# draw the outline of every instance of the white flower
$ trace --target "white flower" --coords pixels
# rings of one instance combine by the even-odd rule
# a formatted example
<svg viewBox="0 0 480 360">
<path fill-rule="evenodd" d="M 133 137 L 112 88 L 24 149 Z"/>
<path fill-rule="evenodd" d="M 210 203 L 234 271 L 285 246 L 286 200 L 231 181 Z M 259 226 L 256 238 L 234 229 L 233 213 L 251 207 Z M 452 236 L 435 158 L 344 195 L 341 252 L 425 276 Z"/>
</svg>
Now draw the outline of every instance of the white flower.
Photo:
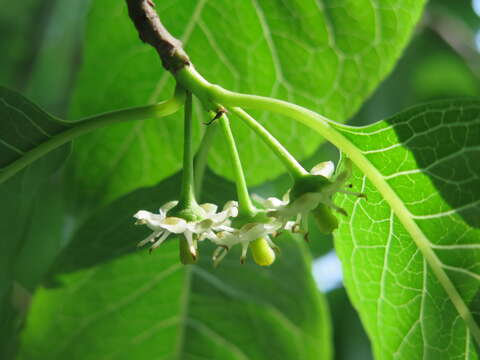
<svg viewBox="0 0 480 360">
<path fill-rule="evenodd" d="M 242 251 L 240 260 L 243 265 L 245 261 L 249 245 L 254 241 L 260 239 L 265 239 L 269 246 L 269 249 L 274 260 L 273 248 L 274 249 L 278 248 L 271 240 L 269 236 L 276 233 L 276 231 L 282 226 L 277 222 L 273 221 L 268 223 L 255 222 L 246 224 L 239 229 L 235 229 L 232 231 L 225 231 L 217 233 L 217 238 L 211 240 L 218 246 L 213 255 L 214 266 L 217 266 L 231 248 L 238 244 L 242 247 Z"/>
<path fill-rule="evenodd" d="M 345 215 L 346 211 L 337 206 L 333 203 L 332 196 L 337 192 L 351 194 L 360 197 L 366 197 L 362 194 L 348 191 L 342 189 L 351 172 L 351 163 L 349 159 L 345 159 L 346 164 L 345 170 L 338 174 L 334 181 L 331 180 L 335 170 L 333 162 L 329 161 L 320 163 L 311 169 L 310 174 L 314 176 L 320 176 L 321 184 L 320 190 L 315 192 L 306 192 L 297 197 L 294 201 L 290 201 L 290 190 L 284 196 L 282 200 L 275 198 L 269 198 L 265 200 L 257 196 L 256 199 L 269 213 L 273 217 L 282 224 L 282 228 L 296 232 L 301 231 L 308 234 L 308 213 L 318 208 L 321 203 Z M 295 221 L 291 221 L 294 217 Z"/>
<path fill-rule="evenodd" d="M 221 212 L 217 213 L 217 205 L 206 203 L 199 206 L 200 220 L 196 221 L 188 221 L 182 218 L 176 217 L 167 217 L 167 213 L 177 205 L 179 201 L 171 201 L 162 206 L 157 214 L 144 210 L 138 211 L 134 216 L 137 220 L 135 224 L 140 225 L 146 224 L 153 232 L 150 236 L 139 242 L 137 246 L 142 246 L 151 242 L 150 252 L 158 247 L 167 239 L 170 234 L 183 234 L 187 241 L 191 255 L 195 258 L 197 254 L 197 242 L 209 238 L 216 239 L 215 231 L 234 231 L 230 227 L 230 222 L 229 218 L 237 216 L 238 212 L 238 204 L 233 201 L 227 202 Z"/>
</svg>

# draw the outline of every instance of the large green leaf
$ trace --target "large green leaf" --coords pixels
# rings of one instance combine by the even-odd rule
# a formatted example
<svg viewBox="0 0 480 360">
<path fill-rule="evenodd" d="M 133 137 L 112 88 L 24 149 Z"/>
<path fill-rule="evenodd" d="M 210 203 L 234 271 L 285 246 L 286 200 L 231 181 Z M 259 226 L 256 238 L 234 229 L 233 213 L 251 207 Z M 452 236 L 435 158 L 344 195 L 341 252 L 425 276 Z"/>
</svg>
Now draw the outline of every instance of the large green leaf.
<svg viewBox="0 0 480 360">
<path fill-rule="evenodd" d="M 2 235 L 0 241 L 0 357 L 8 357 L 15 347 L 14 337 L 17 333 L 19 321 L 16 316 L 23 311 L 12 300 L 14 293 L 14 282 L 16 278 L 16 260 L 24 244 L 31 235 L 30 226 L 36 223 L 35 200 L 45 181 L 64 160 L 68 151 L 64 148 L 60 148 L 45 157 L 7 182 L 3 182 L 7 175 L 11 174 L 12 167 L 21 162 L 24 155 L 56 134 L 64 130 L 67 126 L 46 113 L 17 93 L 4 88 L 0 86 L 0 203 L 0 231 Z M 46 230 L 45 226 L 49 222 L 44 222 L 36 237 L 37 241 L 42 240 Z M 44 262 L 42 254 L 38 254 L 38 266 Z M 57 230 L 52 226 L 50 236 Z M 18 289 L 27 285 L 22 284 L 15 287 Z M 50 198 L 55 197 L 56 193 L 52 191 Z M 63 222 L 57 219 L 57 223 Z M 45 250 L 49 247 L 45 244 Z"/>
<path fill-rule="evenodd" d="M 76 0 L 56 1 L 47 0 L 53 3 L 45 17 L 49 21 L 40 21 L 42 28 L 42 38 L 38 40 L 38 49 L 31 63 L 31 71 L 25 93 L 30 99 L 39 104 L 45 109 L 58 115 L 64 117 L 68 107 L 74 83 L 75 75 L 80 65 L 77 59 L 83 39 L 84 26 L 87 12 L 90 6 L 90 0 Z M 31 36 L 25 36 L 26 41 L 31 42 Z M 45 0 L 35 0 L 44 4 Z M 24 12 L 23 8 L 20 13 Z"/>
<path fill-rule="evenodd" d="M 417 0 L 397 0 L 379 3 L 373 0 L 337 1 L 297 0 L 280 1 L 262 0 L 241 1 L 221 0 L 170 0 L 158 2 L 157 9 L 168 29 L 184 42 L 194 64 L 209 80 L 235 90 L 283 98 L 317 110 L 331 118 L 342 121 L 352 115 L 383 77 L 388 73 L 399 56 L 420 14 L 424 2 Z M 162 69 L 157 55 L 149 46 L 141 44 L 127 15 L 125 2 L 116 0 L 96 0 L 93 5 L 87 34 L 84 61 L 72 107 L 72 116 L 78 117 L 126 106 L 152 103 L 169 93 L 173 85 L 172 77 Z M 179 169 L 181 156 L 181 128 L 177 117 L 161 123 L 151 121 L 140 124 L 123 125 L 96 133 L 76 143 L 71 165 L 72 178 L 79 201 L 97 200 L 108 201 L 139 186 L 151 185 Z M 238 137 L 248 179 L 253 184 L 275 177 L 283 170 L 280 164 L 261 142 L 252 135 L 247 128 L 235 121 L 234 132 Z M 319 143 L 319 138 L 303 126 L 283 118 L 263 115 L 259 117 L 279 139 L 298 157 L 303 158 L 312 153 Z M 230 177 L 230 167 L 225 155 L 223 140 L 219 135 L 210 162 L 215 171 Z"/>
<path fill-rule="evenodd" d="M 0 31 L 2 35 L 0 39 L 0 54 L 5 55 L 0 57 L 0 84 L 18 89 L 23 88 L 31 70 L 31 66 L 36 57 L 39 43 L 44 33 L 44 26 L 49 14 L 50 7 L 55 0 L 28 0 L 13 3 L 6 0 L 0 0 L 0 7 L 2 10 L 0 14 Z"/>
<path fill-rule="evenodd" d="M 332 321 L 332 325 L 334 329 L 335 359 L 340 360 L 372 360 L 371 345 L 362 325 L 357 312 L 352 305 L 344 287 L 332 290 L 326 295 L 331 309 Z"/>
<path fill-rule="evenodd" d="M 36 148 L 43 143 L 49 140 L 54 136 L 68 129 L 70 125 L 48 114 L 19 94 L 6 88 L 0 87 L 0 177 L 7 167 L 22 159 L 26 153 Z"/>
<path fill-rule="evenodd" d="M 23 337 L 20 359 L 56 359 L 66 357 L 85 360 L 102 358 L 131 359 L 329 359 L 331 354 L 329 322 L 325 301 L 316 288 L 311 277 L 308 253 L 301 241 L 285 236 L 278 241 L 283 254 L 271 268 L 263 268 L 252 264 L 240 265 L 238 253 L 230 254 L 216 270 L 208 259 L 212 249 L 203 248 L 201 264 L 184 267 L 179 263 L 177 241 L 169 241 L 150 256 L 146 251 L 135 250 L 135 243 L 149 232 L 132 225 L 132 214 L 139 208 L 155 209 L 163 202 L 169 200 L 178 189 L 179 177 L 175 176 L 163 182 L 157 187 L 136 191 L 95 214 L 78 233 L 52 270 L 55 275 L 49 287 L 41 288 L 35 296 Z M 232 194 L 233 187 L 221 180 L 208 178 L 205 194 L 214 194 L 208 200 L 223 201 Z"/>
<path fill-rule="evenodd" d="M 44 157 L 0 186 L 0 261 L 0 359 L 11 359 L 16 349 L 17 338 L 28 303 L 28 294 L 39 281 L 61 247 L 65 234 L 62 202 L 58 175 L 53 172 L 64 160 L 68 152 L 67 147 L 63 147 Z M 60 77 L 59 68 L 66 69 L 72 68 L 75 64 L 67 54 L 78 42 L 72 41 L 69 31 L 64 31 L 67 20 L 70 29 L 74 28 L 73 22 L 68 20 L 65 11 L 61 14 L 50 10 L 59 8 L 56 3 L 65 3 L 71 13 L 73 2 L 85 4 L 84 0 L 65 1 L 31 0 L 13 3 L 1 0 L 0 28 L 2 35 L 0 42 L 0 53 L 5 54 L 0 60 L 0 83 L 16 89 L 28 89 L 29 95 L 41 100 L 42 108 L 48 103 L 48 108 L 58 110 L 59 104 L 63 104 L 68 96 L 66 91 L 53 91 L 72 78 L 63 71 Z M 45 117 L 50 123 L 51 117 L 17 94 L 2 88 L 0 108 L 1 138 L 13 136 L 14 143 L 19 137 L 26 141 L 46 140 L 51 138 L 46 136 L 42 139 L 37 137 L 39 128 L 31 128 L 36 124 L 44 125 Z M 8 161 L 20 158 L 7 156 L 12 150 L 0 145 L 1 159 Z M 59 33 L 65 39 L 66 47 L 58 46 Z M 46 66 L 48 56 L 55 56 L 55 61 Z M 40 77 L 48 82 L 31 82 L 32 77 L 38 81 Z M 31 118 L 35 123 L 22 118 L 22 114 Z M 59 51 L 67 56 L 59 57 Z M 46 45 L 50 46 L 47 52 Z"/>
<path fill-rule="evenodd" d="M 338 127 L 344 136 L 348 138 L 372 167 L 355 172 L 353 180 L 354 187 L 368 194 L 368 201 L 342 196 L 340 203 L 350 214 L 348 221 L 343 221 L 336 237 L 336 246 L 344 266 L 346 286 L 370 336 L 377 359 L 478 359 L 474 338 L 478 342 L 480 333 L 472 318 L 480 310 L 475 302 L 479 290 L 480 264 L 480 102 L 473 100 L 439 102 L 416 107 L 384 121 L 362 128 Z M 371 183 L 374 178 L 377 189 Z"/>
</svg>

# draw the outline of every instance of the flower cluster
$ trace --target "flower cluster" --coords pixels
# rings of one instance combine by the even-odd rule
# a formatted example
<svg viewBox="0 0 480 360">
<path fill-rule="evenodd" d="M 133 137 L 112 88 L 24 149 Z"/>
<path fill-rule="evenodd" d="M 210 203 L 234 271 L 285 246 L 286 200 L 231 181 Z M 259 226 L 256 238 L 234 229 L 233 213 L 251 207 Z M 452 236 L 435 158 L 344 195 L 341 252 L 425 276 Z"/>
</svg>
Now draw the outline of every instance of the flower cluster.
<svg viewBox="0 0 480 360">
<path fill-rule="evenodd" d="M 338 192 L 350 194 L 361 197 L 365 195 L 358 193 L 354 193 L 344 189 L 345 183 L 351 172 L 351 162 L 346 158 L 345 163 L 345 169 L 333 178 L 335 169 L 332 162 L 323 162 L 314 167 L 309 174 L 294 183 L 293 187 L 280 199 L 272 197 L 265 199 L 254 196 L 257 203 L 264 208 L 257 211 L 257 215 L 247 220 L 235 219 L 238 214 L 238 204 L 234 201 L 227 202 L 222 210 L 218 212 L 218 206 L 208 203 L 200 205 L 195 219 L 187 219 L 177 216 L 166 216 L 178 205 L 177 201 L 168 202 L 160 208 L 158 214 L 143 210 L 138 211 L 134 216 L 137 220 L 136 224 L 143 224 L 148 226 L 153 232 L 149 237 L 139 242 L 138 246 L 150 245 L 150 251 L 158 247 L 172 234 L 182 234 L 188 243 L 188 249 L 194 260 L 197 256 L 198 243 L 208 239 L 217 246 L 213 254 L 214 265 L 218 265 L 232 247 L 239 244 L 241 248 L 241 263 L 245 262 L 248 249 L 251 248 L 255 262 L 266 267 L 274 262 L 277 248 L 272 239 L 280 231 L 302 232 L 308 234 L 307 221 L 309 212 L 313 214 L 322 231 L 331 232 L 339 225 L 330 208 L 342 214 L 347 213 L 333 203 L 333 195 Z"/>
<path fill-rule="evenodd" d="M 207 239 L 214 241 L 217 237 L 216 232 L 222 231 L 234 231 L 230 226 L 230 218 L 238 215 L 238 204 L 234 201 L 227 202 L 221 212 L 217 212 L 218 207 L 214 204 L 206 203 L 199 206 L 199 220 L 187 220 L 180 217 L 171 216 L 167 216 L 167 213 L 178 205 L 178 201 L 171 201 L 162 206 L 157 214 L 144 210 L 138 211 L 134 216 L 137 220 L 135 225 L 147 225 L 153 232 L 150 236 L 138 243 L 138 247 L 151 243 L 150 252 L 158 247 L 168 238 L 170 234 L 183 234 L 188 244 L 189 250 L 193 258 L 196 259 L 198 242 Z"/>
</svg>

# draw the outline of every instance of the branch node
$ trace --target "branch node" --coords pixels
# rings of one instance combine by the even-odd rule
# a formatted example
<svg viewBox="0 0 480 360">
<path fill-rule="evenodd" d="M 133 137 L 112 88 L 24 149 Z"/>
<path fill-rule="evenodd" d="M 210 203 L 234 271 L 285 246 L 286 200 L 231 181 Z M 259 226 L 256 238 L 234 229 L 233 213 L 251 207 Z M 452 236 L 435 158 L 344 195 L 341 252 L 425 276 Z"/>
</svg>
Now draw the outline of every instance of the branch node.
<svg viewBox="0 0 480 360">
<path fill-rule="evenodd" d="M 139 34 L 140 39 L 144 42 L 154 47 L 157 51 L 161 59 L 164 68 L 174 73 L 186 66 L 190 65 L 190 61 L 188 56 L 184 50 L 181 41 L 172 36 L 163 25 L 155 9 L 155 3 L 151 0 L 126 0 L 127 2 L 129 15 L 135 26 Z"/>
</svg>

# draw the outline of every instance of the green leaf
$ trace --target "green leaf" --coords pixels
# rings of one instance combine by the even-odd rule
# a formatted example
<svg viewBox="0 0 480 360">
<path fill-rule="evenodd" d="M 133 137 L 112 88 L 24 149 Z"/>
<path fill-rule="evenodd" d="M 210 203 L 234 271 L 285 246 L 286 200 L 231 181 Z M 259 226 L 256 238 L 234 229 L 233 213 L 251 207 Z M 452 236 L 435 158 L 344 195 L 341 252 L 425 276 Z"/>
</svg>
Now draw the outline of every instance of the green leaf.
<svg viewBox="0 0 480 360">
<path fill-rule="evenodd" d="M 337 203 L 346 209 L 349 214 L 348 220 L 343 221 L 336 235 L 336 246 L 343 263 L 346 286 L 373 343 L 376 359 L 478 359 L 474 343 L 480 339 L 479 328 L 473 317 L 480 309 L 474 301 L 478 297 L 480 274 L 480 103 L 474 99 L 438 102 L 413 108 L 384 121 L 360 128 L 338 126 L 338 130 L 356 147 L 357 156 L 363 156 L 368 166 L 362 172 L 355 170 L 352 181 L 355 189 L 368 194 L 368 201 L 342 195 Z"/>
<path fill-rule="evenodd" d="M 0 86 L 0 184 L 39 158 L 76 138 L 100 127 L 117 123 L 136 120 L 140 122 L 146 118 L 159 118 L 176 112 L 182 105 L 183 91 L 177 91 L 171 99 L 154 105 L 124 109 L 102 114 L 70 123 L 54 117 L 48 114 L 19 94 Z M 57 163 L 49 163 L 57 166 L 63 162 L 64 158 Z"/>
<path fill-rule="evenodd" d="M 68 357 L 82 360 L 98 358 L 141 359 L 161 358 L 170 359 L 331 359 L 329 319 L 325 301 L 316 288 L 310 273 L 310 259 L 302 241 L 286 236 L 278 240 L 283 253 L 272 267 L 264 268 L 254 265 L 251 258 L 245 266 L 239 265 L 239 252 L 230 253 L 218 268 L 213 268 L 209 256 L 214 249 L 202 246 L 202 258 L 199 264 L 185 267 L 179 263 L 177 241 L 171 240 L 151 254 L 135 248 L 135 244 L 148 234 L 148 230 L 133 226 L 132 214 L 139 208 L 155 209 L 178 193 L 179 175 L 166 180 L 156 187 L 136 191 L 98 212 L 79 231 L 53 269 L 54 276 L 50 285 L 39 290 L 35 296 L 22 340 L 20 359 L 52 359 Z M 208 201 L 223 202 L 233 193 L 233 186 L 220 179 L 209 176 L 206 180 L 205 195 L 212 194 Z"/>
<path fill-rule="evenodd" d="M 184 42 L 194 64 L 208 80 L 234 90 L 286 99 L 314 109 L 331 118 L 342 121 L 350 117 L 391 69 L 406 43 L 422 9 L 424 1 L 412 0 L 394 0 L 380 6 L 376 1 L 369 0 L 328 2 L 315 0 L 300 0 L 280 1 L 178 0 L 157 3 L 157 9 L 167 28 Z M 170 91 L 173 85 L 172 77 L 161 69 L 160 60 L 153 49 L 141 43 L 127 15 L 125 2 L 113 0 L 94 1 L 86 38 L 84 65 L 79 77 L 71 114 L 78 117 L 126 106 L 153 103 Z M 72 182 L 79 201 L 109 201 L 138 187 L 152 185 L 179 169 L 181 157 L 181 128 L 178 117 L 162 123 L 150 121 L 140 124 L 123 125 L 90 136 L 77 142 L 71 164 Z M 239 139 L 240 151 L 250 184 L 256 184 L 282 173 L 282 166 L 267 149 L 244 125 L 234 120 L 234 133 Z M 317 148 L 320 140 L 303 126 L 281 117 L 262 114 L 259 118 L 298 158 L 305 158 Z M 209 164 L 218 173 L 231 178 L 230 164 L 226 158 L 223 138 L 219 136 Z M 201 132 L 202 111 L 197 108 L 197 135 Z"/>
<path fill-rule="evenodd" d="M 53 177 L 56 166 L 63 161 L 67 152 L 65 148 L 59 148 L 4 183 L 0 184 L 0 231 L 2 235 L 0 241 L 0 358 L 10 359 L 16 347 L 16 340 L 26 309 L 25 298 L 24 294 L 33 289 L 43 275 L 60 248 L 61 237 L 64 221 L 60 198 L 63 193 L 59 190 L 58 177 Z"/>
<path fill-rule="evenodd" d="M 353 307 L 347 295 L 346 289 L 342 287 L 333 290 L 326 295 L 329 303 L 332 315 L 332 321 L 334 330 L 335 350 L 336 359 L 347 360 L 372 360 L 371 346 L 368 338 L 363 328 L 357 313 Z"/>
<path fill-rule="evenodd" d="M 0 15 L 0 29 L 2 36 L 0 39 L 0 54 L 4 54 L 0 59 L 0 84 L 3 85 L 16 88 L 22 88 L 26 79 L 30 73 L 31 69 L 31 62 L 35 58 L 39 43 L 43 34 L 43 27 L 48 16 L 53 0 L 27 0 L 20 2 L 11 3 L 7 0 L 0 0 L 0 8 L 2 8 Z"/>
<path fill-rule="evenodd" d="M 87 12 L 90 7 L 90 1 L 80 0 L 57 1 L 47 0 L 35 0 L 41 3 L 50 2 L 49 11 L 44 14 L 46 20 L 39 21 L 38 17 L 31 23 L 39 22 L 42 29 L 42 38 L 38 39 L 35 57 L 31 60 L 29 78 L 25 93 L 28 97 L 48 111 L 64 117 L 69 104 L 76 73 L 80 65 L 77 60 L 83 38 L 84 28 Z M 24 36 L 30 46 L 32 42 L 32 36 Z M 24 13 L 23 7 L 17 14 Z"/>
<path fill-rule="evenodd" d="M 6 88 L 0 87 L 0 182 L 5 180 L 6 176 L 11 176 L 12 169 L 17 167 L 27 153 L 33 150 L 53 137 L 69 128 L 69 124 L 48 114 L 21 95 Z M 59 166 L 65 159 L 61 159 L 56 164 L 52 164 L 53 167 Z"/>
</svg>

